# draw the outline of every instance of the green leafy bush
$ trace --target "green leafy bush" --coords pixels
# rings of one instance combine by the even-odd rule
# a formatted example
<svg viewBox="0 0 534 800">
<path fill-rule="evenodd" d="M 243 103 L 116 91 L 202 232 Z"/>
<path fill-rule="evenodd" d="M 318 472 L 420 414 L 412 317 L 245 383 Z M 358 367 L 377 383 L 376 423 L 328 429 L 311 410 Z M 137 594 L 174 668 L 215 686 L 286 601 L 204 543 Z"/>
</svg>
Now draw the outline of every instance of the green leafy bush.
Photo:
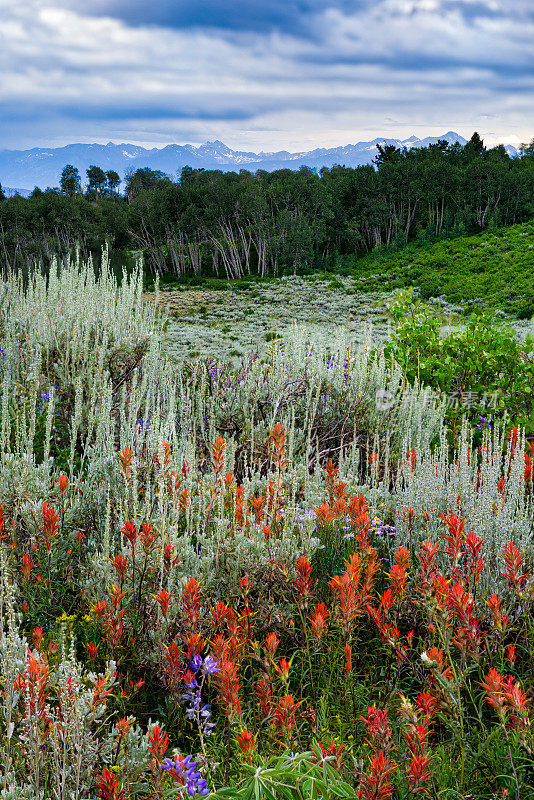
<svg viewBox="0 0 534 800">
<path fill-rule="evenodd" d="M 343 263 L 347 270 L 358 278 L 357 289 L 386 290 L 412 286 L 418 287 L 422 300 L 440 296 L 449 303 L 461 306 L 492 309 L 498 308 L 514 316 L 527 320 L 534 315 L 534 223 L 529 222 L 465 237 L 446 239 L 430 244 L 413 243 L 397 252 L 378 251 L 356 261 L 346 256 Z"/>
<path fill-rule="evenodd" d="M 533 342 L 529 336 L 524 342 L 519 342 L 513 331 L 497 323 L 490 315 L 472 316 L 465 324 L 448 327 L 420 301 L 413 298 L 413 290 L 401 293 L 391 305 L 390 310 L 397 325 L 395 334 L 385 347 L 385 354 L 401 366 L 405 383 L 425 385 L 446 396 L 448 401 L 447 417 L 453 429 L 457 430 L 464 415 L 473 423 L 486 426 L 488 418 L 501 419 L 506 415 L 512 427 L 524 426 L 528 433 L 534 433 L 533 390 L 534 382 Z"/>
</svg>

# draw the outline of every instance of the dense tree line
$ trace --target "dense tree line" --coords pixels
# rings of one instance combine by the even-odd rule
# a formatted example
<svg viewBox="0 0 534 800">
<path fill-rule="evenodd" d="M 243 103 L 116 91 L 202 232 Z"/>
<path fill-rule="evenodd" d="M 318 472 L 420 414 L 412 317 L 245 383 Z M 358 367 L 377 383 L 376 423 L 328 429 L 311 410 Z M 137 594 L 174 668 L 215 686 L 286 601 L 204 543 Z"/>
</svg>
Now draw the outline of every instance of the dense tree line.
<svg viewBox="0 0 534 800">
<path fill-rule="evenodd" d="M 430 238 L 474 232 L 493 226 L 513 224 L 534 217 L 534 143 L 523 147 L 519 157 L 511 159 L 502 145 L 488 150 L 476 133 L 465 146 L 440 141 L 425 148 L 400 150 L 391 146 L 380 147 L 374 164 L 352 168 L 336 166 L 315 171 L 304 167 L 299 170 L 221 172 L 184 167 L 177 183 L 162 173 L 147 168 L 126 174 L 124 195 L 117 192 L 121 180 L 115 171 L 105 172 L 93 164 L 87 171 L 87 187 L 83 192 L 78 170 L 68 164 L 62 172 L 59 189 L 37 190 L 28 198 L 4 198 L 0 190 L 0 255 L 5 269 L 49 259 L 53 253 L 65 254 L 78 245 L 85 255 L 107 242 L 112 247 L 144 250 L 147 267 L 154 272 L 192 273 L 239 277 L 249 273 L 272 274 L 335 264 L 336 256 L 367 252 L 378 246 L 399 246 L 415 238 Z"/>
</svg>

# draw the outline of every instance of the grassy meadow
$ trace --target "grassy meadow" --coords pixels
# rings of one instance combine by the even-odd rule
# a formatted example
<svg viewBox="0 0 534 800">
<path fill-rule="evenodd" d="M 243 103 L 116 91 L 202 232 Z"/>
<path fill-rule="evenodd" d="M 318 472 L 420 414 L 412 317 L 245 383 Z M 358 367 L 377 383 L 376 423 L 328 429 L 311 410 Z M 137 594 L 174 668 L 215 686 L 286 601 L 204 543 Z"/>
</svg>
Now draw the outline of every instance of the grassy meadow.
<svg viewBox="0 0 534 800">
<path fill-rule="evenodd" d="M 13 275 L 3 283 L 0 311 L 0 706 L 0 800 L 156 800 L 199 797 L 271 800 L 418 798 L 437 800 L 526 800 L 534 795 L 533 677 L 534 529 L 533 488 L 534 428 L 532 343 L 488 316 L 469 318 L 466 299 L 521 316 L 532 296 L 529 263 L 533 226 L 514 226 L 506 236 L 499 231 L 342 266 L 339 273 L 232 282 L 203 280 L 148 287 L 139 266 L 118 285 L 105 259 L 98 277 L 81 259 L 54 264 L 47 278 L 35 273 L 26 285 Z M 492 295 L 479 268 L 488 252 L 491 271 L 509 245 L 512 254 Z M 517 294 L 507 298 L 514 269 Z"/>
<path fill-rule="evenodd" d="M 392 254 L 377 251 L 354 263 L 348 258 L 338 264 L 339 271 L 357 275 L 360 290 L 390 290 L 415 285 L 425 301 L 431 298 L 442 307 L 467 312 L 473 309 L 491 309 L 508 316 L 530 321 L 534 315 L 534 222 L 530 222 L 489 230 L 470 236 L 445 239 L 426 245 L 420 240 Z"/>
<path fill-rule="evenodd" d="M 353 280 L 346 278 L 307 278 L 300 276 L 289 276 L 275 280 L 242 282 L 219 282 L 213 287 L 208 280 L 202 288 L 165 289 L 158 294 L 157 301 L 168 317 L 163 335 L 168 353 L 179 359 L 195 358 L 199 356 L 223 359 L 241 357 L 251 350 L 257 350 L 262 354 L 272 341 L 295 336 L 295 326 L 300 336 L 305 335 L 323 349 L 328 349 L 330 343 L 342 338 L 354 346 L 363 344 L 369 336 L 376 342 L 384 341 L 392 331 L 386 304 L 391 295 L 377 292 L 363 294 L 354 289 Z M 147 292 L 144 297 L 149 301 L 156 301 L 156 292 Z"/>
<path fill-rule="evenodd" d="M 470 236 L 447 239 L 425 245 L 415 243 L 396 251 L 378 250 L 363 258 L 338 258 L 333 265 L 334 272 L 264 278 L 252 275 L 242 279 L 225 281 L 219 278 L 162 276 L 158 301 L 166 313 L 165 341 L 168 352 L 181 360 L 201 356 L 234 359 L 257 347 L 262 353 L 269 341 L 294 335 L 293 326 L 326 349 L 332 339 L 344 338 L 353 346 L 362 345 L 369 337 L 376 344 L 384 343 L 394 332 L 388 305 L 397 291 L 411 287 L 445 325 L 462 323 L 472 311 L 490 311 L 498 321 L 505 321 L 522 338 L 534 334 L 534 224 L 530 222 Z M 154 279 L 147 279 L 146 300 L 156 300 Z"/>
</svg>

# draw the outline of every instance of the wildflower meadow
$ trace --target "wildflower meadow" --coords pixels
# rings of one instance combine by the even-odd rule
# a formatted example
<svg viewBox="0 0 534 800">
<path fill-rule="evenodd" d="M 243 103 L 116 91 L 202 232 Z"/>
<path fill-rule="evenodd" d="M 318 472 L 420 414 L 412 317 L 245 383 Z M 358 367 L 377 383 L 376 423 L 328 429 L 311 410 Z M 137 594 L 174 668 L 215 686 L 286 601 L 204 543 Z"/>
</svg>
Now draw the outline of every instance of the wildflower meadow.
<svg viewBox="0 0 534 800">
<path fill-rule="evenodd" d="M 318 343 L 299 327 L 230 361 L 208 356 L 180 361 L 165 349 L 165 317 L 160 304 L 144 300 L 141 266 L 117 283 L 104 257 L 98 272 L 78 258 L 52 266 L 49 275 L 5 280 L 0 305 L 0 732 L 2 800 L 151 800 L 206 797 L 264 800 L 427 798 L 434 800 L 526 800 L 534 796 L 533 675 L 534 626 L 532 376 L 529 346 L 513 349 L 505 335 L 483 339 L 502 342 L 508 358 L 483 367 L 499 389 L 500 372 L 510 376 L 499 408 L 451 409 L 440 387 L 439 359 L 432 350 L 415 370 L 409 320 L 401 322 L 397 343 L 379 348 L 363 335 L 359 344 L 340 335 Z M 457 350 L 443 348 L 436 333 L 434 345 L 447 356 L 447 391 L 454 387 Z M 426 317 L 415 316 L 410 326 L 426 343 Z M 482 393 L 486 379 L 473 378 L 473 388 Z"/>
</svg>

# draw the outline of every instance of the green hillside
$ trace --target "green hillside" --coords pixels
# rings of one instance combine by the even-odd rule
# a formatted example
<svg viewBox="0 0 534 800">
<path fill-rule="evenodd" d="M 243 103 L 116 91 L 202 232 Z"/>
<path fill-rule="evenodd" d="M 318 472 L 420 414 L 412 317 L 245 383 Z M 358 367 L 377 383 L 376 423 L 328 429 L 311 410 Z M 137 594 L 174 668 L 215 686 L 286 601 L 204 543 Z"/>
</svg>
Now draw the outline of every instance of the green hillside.
<svg viewBox="0 0 534 800">
<path fill-rule="evenodd" d="M 345 260 L 341 271 L 356 275 L 359 289 L 384 290 L 414 285 L 419 288 L 422 298 L 441 297 L 450 303 L 461 305 L 468 309 L 474 306 L 499 309 L 523 319 L 534 316 L 534 221 L 482 233 L 474 236 L 445 240 L 426 246 L 414 243 L 399 252 L 384 254 L 372 254 L 351 264 Z"/>
</svg>

